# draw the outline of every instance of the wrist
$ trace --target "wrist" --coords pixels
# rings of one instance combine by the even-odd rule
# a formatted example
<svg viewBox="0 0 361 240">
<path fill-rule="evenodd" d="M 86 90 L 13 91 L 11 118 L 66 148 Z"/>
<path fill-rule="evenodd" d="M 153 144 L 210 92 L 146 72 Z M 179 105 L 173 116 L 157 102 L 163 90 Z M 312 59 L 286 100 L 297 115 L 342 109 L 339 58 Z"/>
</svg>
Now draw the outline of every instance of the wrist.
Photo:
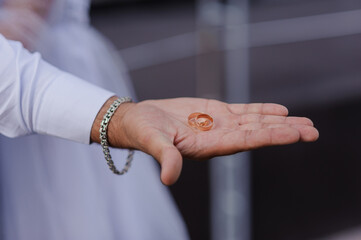
<svg viewBox="0 0 361 240">
<path fill-rule="evenodd" d="M 108 142 L 110 146 L 121 148 L 131 148 L 131 145 L 126 135 L 126 125 L 124 122 L 124 118 L 126 114 L 131 107 L 135 105 L 135 103 L 127 102 L 128 103 L 123 103 L 118 106 L 110 120 L 108 125 L 107 134 Z M 100 141 L 99 135 L 100 135 L 99 129 L 102 121 L 104 117 L 108 110 L 115 100 L 119 99 L 117 96 L 113 96 L 106 101 L 98 113 L 92 127 L 91 134 L 91 142 L 95 142 L 99 143 Z"/>
</svg>

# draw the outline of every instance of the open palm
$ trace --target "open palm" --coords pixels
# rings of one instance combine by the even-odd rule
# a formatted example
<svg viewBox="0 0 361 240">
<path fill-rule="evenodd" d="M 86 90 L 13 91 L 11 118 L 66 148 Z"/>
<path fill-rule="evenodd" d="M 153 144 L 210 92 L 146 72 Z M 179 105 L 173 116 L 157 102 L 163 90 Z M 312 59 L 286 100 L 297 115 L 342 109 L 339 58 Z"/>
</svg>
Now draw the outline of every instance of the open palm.
<svg viewBox="0 0 361 240">
<path fill-rule="evenodd" d="M 300 141 L 315 141 L 318 137 L 318 133 L 310 119 L 299 117 L 287 117 L 288 111 L 285 107 L 275 104 L 228 104 L 214 100 L 191 98 L 176 98 L 178 99 L 154 100 L 145 101 L 133 105 L 126 113 L 123 119 L 127 141 L 126 147 L 138 149 L 150 154 L 158 160 L 162 167 L 161 180 L 168 185 L 174 183 L 179 176 L 182 165 L 182 157 L 194 159 L 207 159 L 215 156 L 226 155 L 266 146 L 288 144 Z M 214 127 L 208 131 L 201 131 L 188 126 L 188 115 L 194 112 L 203 112 L 212 116 L 214 120 Z"/>
</svg>

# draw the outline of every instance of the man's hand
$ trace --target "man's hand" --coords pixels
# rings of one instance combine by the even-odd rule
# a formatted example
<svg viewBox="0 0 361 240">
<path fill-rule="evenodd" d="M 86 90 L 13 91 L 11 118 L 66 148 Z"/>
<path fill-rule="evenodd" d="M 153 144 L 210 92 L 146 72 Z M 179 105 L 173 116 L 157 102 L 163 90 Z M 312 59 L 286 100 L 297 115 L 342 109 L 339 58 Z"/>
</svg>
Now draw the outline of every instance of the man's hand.
<svg viewBox="0 0 361 240">
<path fill-rule="evenodd" d="M 52 4 L 54 0 L 3 0 L 0 10 L 0 33 L 10 40 L 20 41 L 28 50 L 33 50 L 37 45 L 40 36 L 45 27 L 47 16 L 51 9 Z"/>
<path fill-rule="evenodd" d="M 115 113 L 109 125 L 108 134 L 110 144 L 115 147 L 137 149 L 152 155 L 161 165 L 161 179 L 164 184 L 171 185 L 178 179 L 181 171 L 183 157 L 199 160 L 208 159 L 215 156 L 226 155 L 267 146 L 289 144 L 301 141 L 309 142 L 317 140 L 319 135 L 310 119 L 299 117 L 287 117 L 288 111 L 284 106 L 273 104 L 227 104 L 219 101 L 193 98 L 176 98 L 178 99 L 155 100 L 144 101 L 139 103 L 122 104 Z M 203 112 L 212 116 L 214 120 L 214 127 L 208 131 L 200 131 L 190 127 L 188 123 L 188 115 L 194 112 Z M 112 98 L 105 105 L 95 121 L 91 140 L 99 142 L 99 127 L 101 119 L 109 106 L 116 98 Z"/>
</svg>

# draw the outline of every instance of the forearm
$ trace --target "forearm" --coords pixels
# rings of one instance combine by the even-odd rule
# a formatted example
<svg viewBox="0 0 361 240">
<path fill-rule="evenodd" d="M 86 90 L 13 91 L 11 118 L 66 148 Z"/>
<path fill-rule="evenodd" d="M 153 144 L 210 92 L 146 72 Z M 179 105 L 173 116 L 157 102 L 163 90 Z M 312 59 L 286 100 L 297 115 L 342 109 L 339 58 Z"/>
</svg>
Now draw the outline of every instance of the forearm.
<svg viewBox="0 0 361 240">
<path fill-rule="evenodd" d="M 3 4 L 3 7 L 7 8 L 16 9 L 25 9 L 30 10 L 35 13 L 39 16 L 45 19 L 47 18 L 54 0 L 5 0 Z"/>
<path fill-rule="evenodd" d="M 61 71 L 43 61 L 38 54 L 31 54 L 22 48 L 20 44 L 14 42 L 10 43 L 0 36 L 0 51 L 4 58 L 0 58 L 0 129 L 0 133 L 10 137 L 14 137 L 34 133 L 46 134 L 84 143 L 89 143 L 90 139 L 90 134 L 93 122 L 99 110 L 107 99 L 114 95 L 114 94 L 90 84 L 76 77 Z"/>
</svg>

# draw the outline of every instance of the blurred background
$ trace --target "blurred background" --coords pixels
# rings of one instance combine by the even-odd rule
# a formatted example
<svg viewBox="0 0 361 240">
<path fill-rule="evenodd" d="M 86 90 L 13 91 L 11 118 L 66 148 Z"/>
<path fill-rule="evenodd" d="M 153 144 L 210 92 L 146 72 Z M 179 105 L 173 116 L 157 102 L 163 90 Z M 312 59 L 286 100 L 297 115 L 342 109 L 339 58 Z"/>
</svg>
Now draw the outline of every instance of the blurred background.
<svg viewBox="0 0 361 240">
<path fill-rule="evenodd" d="M 187 96 L 215 98 L 232 102 L 274 102 L 286 105 L 292 115 L 306 116 L 312 119 L 320 132 L 320 139 L 315 143 L 268 148 L 208 162 L 185 161 L 181 180 L 170 188 L 188 227 L 191 239 L 240 239 L 244 240 L 285 239 L 361 239 L 361 140 L 361 36 L 361 0 L 191 0 L 93 0 L 91 15 L 93 25 L 114 43 L 126 64 L 140 100 Z"/>
</svg>

